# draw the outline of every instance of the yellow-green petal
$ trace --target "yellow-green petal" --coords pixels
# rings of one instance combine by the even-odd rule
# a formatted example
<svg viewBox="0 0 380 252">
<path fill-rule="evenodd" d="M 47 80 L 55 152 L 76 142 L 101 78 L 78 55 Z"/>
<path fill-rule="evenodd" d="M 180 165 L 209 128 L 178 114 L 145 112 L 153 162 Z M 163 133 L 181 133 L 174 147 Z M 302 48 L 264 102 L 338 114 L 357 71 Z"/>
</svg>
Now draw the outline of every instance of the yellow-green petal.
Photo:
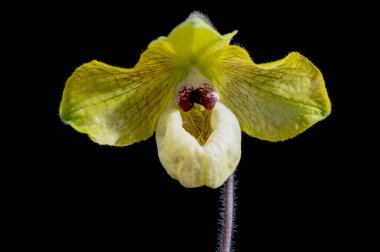
<svg viewBox="0 0 380 252">
<path fill-rule="evenodd" d="M 139 62 L 133 69 L 127 69 L 110 66 L 97 61 L 93 61 L 79 67 L 71 76 L 66 83 L 60 107 L 60 115 L 63 121 L 80 132 L 88 134 L 91 139 L 100 144 L 120 146 L 125 146 L 149 138 L 155 131 L 159 116 L 173 99 L 175 86 L 183 79 L 185 73 L 174 66 L 170 49 L 160 40 L 153 41 L 147 51 L 143 53 Z"/>
<path fill-rule="evenodd" d="M 322 75 L 318 68 L 302 55 L 295 52 L 289 54 L 286 58 L 272 63 L 262 64 L 255 64 L 243 48 L 236 46 L 227 46 L 213 54 L 207 75 L 213 82 L 221 98 L 228 108 L 232 110 L 238 119 L 242 130 L 252 136 L 263 140 L 276 141 L 285 140 L 293 137 L 329 115 L 331 107 Z"/>
<path fill-rule="evenodd" d="M 88 134 L 92 140 L 100 144 L 124 146 L 149 138 L 155 130 L 159 116 L 174 97 L 175 87 L 189 72 L 192 67 L 201 68 L 209 62 L 204 63 L 205 56 L 228 44 L 234 34 L 221 35 L 199 15 L 192 15 L 170 33 L 168 37 L 163 36 L 151 42 L 147 50 L 142 55 L 139 61 L 133 69 L 127 69 L 113 67 L 97 61 L 93 61 L 78 68 L 68 80 L 66 84 L 60 108 L 60 113 L 62 120 L 80 132 Z"/>
<path fill-rule="evenodd" d="M 236 34 L 236 31 L 222 36 L 211 24 L 205 16 L 195 13 L 178 26 L 166 37 L 161 37 L 161 39 L 170 45 L 174 53 L 177 63 L 181 63 L 183 67 L 188 67 L 190 66 L 199 68 L 201 70 L 206 67 L 208 63 L 207 60 L 208 55 L 218 49 L 228 45 L 233 36 Z"/>
</svg>

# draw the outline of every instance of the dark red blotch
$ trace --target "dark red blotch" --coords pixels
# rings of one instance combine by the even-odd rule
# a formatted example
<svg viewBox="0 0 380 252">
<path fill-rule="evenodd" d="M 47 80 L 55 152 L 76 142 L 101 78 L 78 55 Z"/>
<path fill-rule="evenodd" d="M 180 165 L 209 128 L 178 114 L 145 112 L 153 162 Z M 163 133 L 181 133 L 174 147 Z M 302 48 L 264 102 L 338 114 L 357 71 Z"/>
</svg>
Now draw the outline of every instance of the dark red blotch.
<svg viewBox="0 0 380 252">
<path fill-rule="evenodd" d="M 178 100 L 177 102 L 184 112 L 188 111 L 193 107 L 194 103 L 198 103 L 204 107 L 208 110 L 212 110 L 216 103 L 218 99 L 219 98 L 215 95 L 215 91 L 208 85 L 210 84 L 205 83 L 203 87 L 198 88 L 190 87 L 183 86 L 181 90 L 179 91 Z"/>
</svg>

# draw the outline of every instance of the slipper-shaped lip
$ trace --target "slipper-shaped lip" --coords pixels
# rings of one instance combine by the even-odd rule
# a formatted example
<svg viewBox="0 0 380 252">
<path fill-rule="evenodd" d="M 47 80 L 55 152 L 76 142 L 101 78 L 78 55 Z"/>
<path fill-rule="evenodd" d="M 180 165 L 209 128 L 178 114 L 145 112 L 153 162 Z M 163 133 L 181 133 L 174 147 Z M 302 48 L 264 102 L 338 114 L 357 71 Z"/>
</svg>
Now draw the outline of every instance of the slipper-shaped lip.
<svg viewBox="0 0 380 252">
<path fill-rule="evenodd" d="M 222 185 L 237 167 L 241 156 L 241 130 L 238 121 L 233 113 L 225 106 L 221 102 L 217 102 L 212 111 L 210 120 L 212 132 L 203 146 L 189 133 L 181 125 L 183 124 L 179 107 L 174 103 L 169 105 L 160 117 L 157 127 L 156 134 L 156 139 L 159 158 L 163 166 L 171 177 L 177 180 L 184 186 L 190 188 L 199 187 L 205 185 L 212 188 L 216 188 Z"/>
</svg>

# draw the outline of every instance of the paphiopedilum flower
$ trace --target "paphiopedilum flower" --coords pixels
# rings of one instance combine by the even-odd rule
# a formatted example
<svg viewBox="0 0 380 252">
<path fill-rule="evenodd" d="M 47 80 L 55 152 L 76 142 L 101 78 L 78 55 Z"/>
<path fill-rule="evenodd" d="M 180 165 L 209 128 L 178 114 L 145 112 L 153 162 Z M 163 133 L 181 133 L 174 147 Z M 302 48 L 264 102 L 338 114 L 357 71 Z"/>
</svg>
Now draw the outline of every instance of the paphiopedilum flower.
<svg viewBox="0 0 380 252">
<path fill-rule="evenodd" d="M 134 67 L 129 69 L 114 67 L 95 61 L 80 66 L 67 81 L 60 107 L 60 115 L 63 121 L 78 131 L 89 135 L 92 140 L 102 145 L 125 146 L 148 139 L 156 132 L 156 137 L 159 159 L 169 175 L 186 187 L 197 187 L 205 185 L 214 188 L 221 186 L 237 167 L 241 156 L 241 131 L 259 139 L 271 141 L 280 141 L 292 138 L 328 115 L 331 107 L 321 72 L 307 59 L 297 52 L 292 52 L 282 60 L 264 64 L 257 64 L 252 61 L 246 50 L 236 45 L 230 45 L 230 41 L 237 32 L 221 35 L 202 14 L 193 14 L 166 37 L 161 37 L 151 42 Z"/>
</svg>

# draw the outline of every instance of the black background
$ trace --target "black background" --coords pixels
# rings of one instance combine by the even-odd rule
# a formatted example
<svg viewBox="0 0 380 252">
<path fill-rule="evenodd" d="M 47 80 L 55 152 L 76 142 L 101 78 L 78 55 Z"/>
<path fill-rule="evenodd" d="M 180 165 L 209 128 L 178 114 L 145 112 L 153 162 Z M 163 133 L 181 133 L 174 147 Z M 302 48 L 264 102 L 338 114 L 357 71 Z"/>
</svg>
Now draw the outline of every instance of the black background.
<svg viewBox="0 0 380 252">
<path fill-rule="evenodd" d="M 231 1 L 226 4 L 184 2 L 173 4 L 140 2 L 130 5 L 109 3 L 81 5 L 44 5 L 39 12 L 29 13 L 31 23 L 25 22 L 26 30 L 21 36 L 29 42 L 29 64 L 38 68 L 29 84 L 36 93 L 30 106 L 38 109 L 38 113 L 24 113 L 29 122 L 30 140 L 24 160 L 34 165 L 20 176 L 26 181 L 20 195 L 22 230 L 31 237 L 26 246 L 51 250 L 80 248 L 88 250 L 125 251 L 214 251 L 217 243 L 220 191 L 207 188 L 185 189 L 168 176 L 159 161 L 154 137 L 125 148 L 99 146 L 60 121 L 58 109 L 65 81 L 79 65 L 95 59 L 117 66 L 132 67 L 137 61 L 140 54 L 153 39 L 167 34 L 195 9 L 208 15 L 219 32 L 224 33 L 239 30 L 232 42 L 245 47 L 255 62 L 262 63 L 284 58 L 290 51 L 297 51 L 310 59 L 322 71 L 333 107 L 331 115 L 294 139 L 278 143 L 265 142 L 250 137 L 243 133 L 242 158 L 236 173 L 237 185 L 236 251 L 271 251 L 275 249 L 290 249 L 294 251 L 306 251 L 325 248 L 341 248 L 343 244 L 353 247 L 358 241 L 349 237 L 353 224 L 349 219 L 350 199 L 355 196 L 355 188 L 349 180 L 350 172 L 341 162 L 343 158 L 338 151 L 348 144 L 343 122 L 345 111 L 343 104 L 347 84 L 343 81 L 346 50 L 342 43 L 349 35 L 352 24 L 344 7 L 335 10 L 330 6 L 313 3 L 295 4 L 254 3 L 250 6 Z"/>
</svg>

